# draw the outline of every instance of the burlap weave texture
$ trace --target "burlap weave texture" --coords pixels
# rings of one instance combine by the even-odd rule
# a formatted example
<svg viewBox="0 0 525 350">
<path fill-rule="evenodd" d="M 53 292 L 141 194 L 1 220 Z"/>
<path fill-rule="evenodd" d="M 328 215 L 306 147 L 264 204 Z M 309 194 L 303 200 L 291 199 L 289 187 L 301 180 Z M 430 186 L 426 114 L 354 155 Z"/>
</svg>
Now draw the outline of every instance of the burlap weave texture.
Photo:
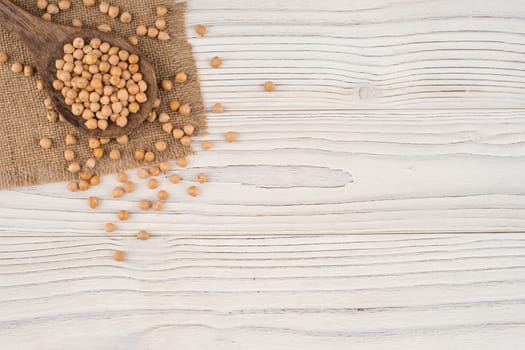
<svg viewBox="0 0 525 350">
<path fill-rule="evenodd" d="M 66 122 L 51 123 L 46 118 L 46 109 L 43 102 L 47 95 L 35 89 L 38 75 L 28 78 L 10 71 L 11 63 L 18 62 L 34 66 L 31 58 L 21 43 L 10 33 L 0 27 L 0 51 L 9 55 L 9 62 L 0 66 L 0 189 L 75 179 L 75 176 L 67 172 L 68 163 L 64 159 L 64 151 L 68 148 L 73 150 L 81 164 L 93 155 L 88 146 L 88 137 Z M 168 7 L 166 31 L 170 34 L 171 40 L 165 42 L 147 37 L 139 37 L 138 47 L 153 64 L 156 70 L 158 79 L 173 79 L 176 73 L 181 71 L 187 74 L 188 80 L 181 84 L 174 84 L 174 89 L 169 92 L 160 90 L 159 97 L 163 103 L 157 112 L 169 112 L 174 128 L 189 124 L 195 125 L 196 134 L 203 134 L 206 130 L 205 112 L 200 91 L 198 76 L 191 47 L 186 38 L 184 20 L 185 3 L 176 3 L 172 0 L 162 2 L 157 0 L 110 0 L 111 4 L 131 13 L 133 18 L 131 23 L 125 24 L 102 13 L 95 7 L 84 8 L 81 0 L 72 0 L 71 8 L 52 17 L 54 22 L 70 25 L 73 19 L 81 20 L 84 27 L 95 28 L 102 23 L 109 24 L 114 34 L 127 38 L 131 35 L 135 35 L 135 30 L 138 25 L 154 26 L 156 18 L 156 6 L 162 3 Z M 157 161 L 170 160 L 187 155 L 191 150 L 182 146 L 163 130 L 159 122 L 149 123 L 147 121 L 130 135 L 130 142 L 126 145 L 119 145 L 114 141 L 104 147 L 107 153 L 114 148 L 120 148 L 122 158 L 118 161 L 110 160 L 107 156 L 97 162 L 96 173 L 107 174 L 144 165 L 133 158 L 136 147 L 154 151 L 154 143 L 162 139 L 168 143 L 168 149 L 161 153 L 156 152 Z M 188 118 L 169 110 L 168 105 L 172 98 L 191 105 L 193 111 Z M 11 0 L 34 15 L 40 15 L 44 12 L 37 9 L 35 0 Z M 37 143 L 43 136 L 53 139 L 53 147 L 48 150 L 41 149 Z M 78 137 L 78 145 L 65 146 L 65 137 L 68 132 Z"/>
</svg>

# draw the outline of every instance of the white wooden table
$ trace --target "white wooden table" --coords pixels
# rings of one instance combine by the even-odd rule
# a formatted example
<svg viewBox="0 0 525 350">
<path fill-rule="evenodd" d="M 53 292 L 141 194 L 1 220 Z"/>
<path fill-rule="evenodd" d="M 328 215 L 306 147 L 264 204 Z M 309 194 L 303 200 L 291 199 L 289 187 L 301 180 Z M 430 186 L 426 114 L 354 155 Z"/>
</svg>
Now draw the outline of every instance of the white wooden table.
<svg viewBox="0 0 525 350">
<path fill-rule="evenodd" d="M 2 349 L 416 349 L 520 349 L 525 336 L 525 175 L 525 3 L 521 0 L 343 0 L 321 1 L 299 0 L 190 0 L 186 22 L 196 55 L 207 105 L 222 101 L 227 112 L 209 115 L 210 139 L 217 141 L 212 151 L 198 153 L 181 175 L 185 180 L 204 170 L 211 178 L 198 199 L 183 194 L 189 182 L 176 186 L 165 212 L 138 214 L 136 201 L 148 193 L 144 188 L 118 202 L 108 196 L 116 181 L 110 176 L 93 193 L 66 193 L 64 183 L 0 192 L 0 343 Z M 115 235 L 103 234 L 103 223 L 114 219 L 115 208 L 132 210 L 132 216 Z M 94 193 L 104 199 L 99 211 L 87 212 L 85 198 Z M 238 130 L 241 141 L 230 145 L 221 141 L 224 131 Z M 149 229 L 154 237 L 144 243 L 133 238 L 137 229 Z M 114 249 L 125 249 L 129 259 L 119 264 L 110 258 Z M 197 37 L 192 27 L 200 22 L 210 29 L 206 38 Z M 222 69 L 212 70 L 207 62 L 216 54 L 224 60 Z M 263 93 L 261 84 L 270 79 L 278 84 L 275 93 Z"/>
</svg>

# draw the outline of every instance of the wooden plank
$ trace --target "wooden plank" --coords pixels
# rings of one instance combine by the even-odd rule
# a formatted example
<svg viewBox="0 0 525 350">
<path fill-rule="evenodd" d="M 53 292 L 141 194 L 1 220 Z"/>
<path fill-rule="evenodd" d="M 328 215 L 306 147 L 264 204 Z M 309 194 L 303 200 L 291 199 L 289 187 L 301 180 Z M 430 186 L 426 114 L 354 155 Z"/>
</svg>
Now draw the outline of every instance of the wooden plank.
<svg viewBox="0 0 525 350">
<path fill-rule="evenodd" d="M 521 110 L 467 111 L 416 111 L 278 112 L 231 113 L 210 116 L 210 137 L 215 143 L 214 148 L 190 158 L 190 168 L 177 171 L 185 181 L 175 186 L 165 180 L 163 185 L 171 194 L 164 212 L 141 212 L 138 207 L 139 199 L 156 199 L 156 192 L 147 189 L 146 183 L 130 173 L 137 184 L 137 191 L 119 200 L 111 199 L 111 189 L 118 184 L 114 176 L 104 177 L 101 186 L 89 192 L 68 193 L 61 184 L 14 190 L 2 193 L 0 204 L 0 235 L 31 235 L 56 236 L 103 235 L 102 229 L 104 222 L 116 220 L 115 214 L 118 209 L 131 210 L 131 221 L 120 224 L 119 234 L 128 236 L 141 227 L 150 228 L 162 235 L 271 233 L 276 234 L 295 233 L 310 234 L 320 233 L 473 232 L 525 232 L 525 190 L 522 180 L 525 176 L 525 119 Z M 202 195 L 194 199 L 184 193 L 198 172 L 206 172 L 211 181 L 201 186 Z M 240 132 L 239 143 L 230 144 L 221 141 L 223 132 L 231 128 Z M 102 199 L 101 207 L 94 211 L 88 209 L 86 198 L 92 194 Z"/>
<path fill-rule="evenodd" d="M 189 2 L 188 31 L 192 39 L 207 102 L 222 101 L 230 110 L 273 110 L 393 108 L 525 108 L 525 27 L 523 23 L 525 8 L 521 0 L 467 2 L 444 0 L 404 1 L 354 1 L 338 0 L 322 2 L 304 1 L 218 1 L 197 0 Z M 278 85 L 277 92 L 269 97 L 262 92 L 261 85 L 265 80 L 274 80 Z M 205 38 L 196 37 L 193 26 L 199 23 L 209 25 L 209 31 Z M 219 54 L 224 60 L 222 69 L 210 69 L 209 59 Z"/>
<path fill-rule="evenodd" d="M 0 337 L 3 349 L 55 349 L 74 344 L 81 349 L 147 348 L 238 349 L 331 349 L 343 348 L 391 349 L 396 348 L 458 349 L 519 348 L 525 327 L 523 290 L 525 286 L 525 239 L 519 234 L 481 235 L 443 235 L 351 236 L 347 235 L 281 236 L 260 235 L 233 237 L 155 237 L 145 242 L 108 236 L 104 238 L 72 238 L 19 237 L 3 238 L 0 250 Z M 130 259 L 120 264 L 110 259 L 113 249 L 125 249 Z"/>
</svg>

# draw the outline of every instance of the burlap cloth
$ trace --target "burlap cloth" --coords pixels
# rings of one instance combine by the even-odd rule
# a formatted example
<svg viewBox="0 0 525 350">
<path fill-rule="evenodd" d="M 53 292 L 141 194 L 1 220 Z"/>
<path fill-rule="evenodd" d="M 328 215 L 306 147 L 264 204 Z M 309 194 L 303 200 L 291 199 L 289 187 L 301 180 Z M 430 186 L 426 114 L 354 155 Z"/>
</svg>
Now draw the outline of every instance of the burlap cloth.
<svg viewBox="0 0 525 350">
<path fill-rule="evenodd" d="M 73 150 L 81 164 L 93 155 L 88 146 L 88 137 L 66 122 L 49 122 L 46 117 L 47 111 L 43 102 L 47 95 L 35 89 L 38 74 L 29 78 L 11 71 L 10 66 L 16 61 L 34 66 L 31 58 L 25 48 L 15 37 L 0 26 L 0 52 L 5 52 L 9 57 L 7 64 L 0 64 L 0 189 L 51 182 L 72 180 L 77 177 L 67 172 L 68 163 L 64 159 L 66 133 L 71 133 L 78 137 L 78 144 L 66 147 Z M 156 6 L 163 3 L 168 7 L 168 13 L 165 17 L 171 40 L 164 42 L 146 37 L 139 37 L 139 48 L 153 64 L 156 69 L 158 79 L 173 79 L 177 72 L 184 71 L 189 79 L 183 84 L 174 84 L 174 89 L 170 92 L 160 91 L 159 96 L 163 104 L 156 112 L 169 112 L 174 128 L 188 124 L 195 125 L 197 135 L 204 133 L 206 128 L 205 112 L 200 91 L 198 77 L 191 46 L 187 41 L 184 23 L 185 2 L 176 4 L 174 0 L 159 1 L 155 0 L 112 0 L 108 2 L 133 15 L 133 21 L 128 24 L 122 24 L 118 19 L 112 19 L 98 10 L 98 6 L 85 8 L 80 0 L 71 0 L 71 8 L 52 17 L 54 22 L 70 25 L 73 19 L 80 19 L 84 27 L 95 28 L 102 23 L 110 24 L 113 33 L 126 38 L 135 34 L 135 28 L 140 24 L 153 27 L 156 19 Z M 130 142 L 126 145 L 119 145 L 114 141 L 105 146 L 106 156 L 97 161 L 96 174 L 107 174 L 144 165 L 134 159 L 134 150 L 139 147 L 153 151 L 155 142 L 162 139 L 168 142 L 168 149 L 163 153 L 156 152 L 157 161 L 170 160 L 187 155 L 192 150 L 183 147 L 168 134 L 163 131 L 159 122 L 150 123 L 146 121 L 130 135 Z M 167 109 L 170 99 L 176 99 L 191 106 L 193 111 L 188 118 Z M 37 9 L 35 0 L 11 0 L 16 4 L 36 15 L 40 15 L 44 12 Z M 39 140 L 45 136 L 53 139 L 53 148 L 46 150 L 39 148 Z M 121 150 L 122 158 L 118 161 L 110 160 L 106 155 L 113 147 Z"/>
</svg>

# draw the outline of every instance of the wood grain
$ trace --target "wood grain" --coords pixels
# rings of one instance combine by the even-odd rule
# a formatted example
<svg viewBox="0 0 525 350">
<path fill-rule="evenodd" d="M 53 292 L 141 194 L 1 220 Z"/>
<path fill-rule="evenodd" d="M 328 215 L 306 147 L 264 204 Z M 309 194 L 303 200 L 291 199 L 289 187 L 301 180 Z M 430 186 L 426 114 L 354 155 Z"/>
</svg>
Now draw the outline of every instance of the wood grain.
<svg viewBox="0 0 525 350">
<path fill-rule="evenodd" d="M 4 238 L 0 253 L 0 305 L 0 335 L 4 349 L 57 349 L 73 345 L 80 349 L 164 349 L 169 348 L 214 349 L 333 349 L 342 348 L 393 349 L 518 348 L 525 327 L 523 291 L 525 287 L 525 240 L 521 234 L 465 235 L 328 236 L 270 236 L 261 234 L 256 236 L 230 237 L 155 237 L 147 242 L 112 237 L 96 238 L 71 237 L 50 239 L 44 237 Z M 116 248 L 128 251 L 129 259 L 123 263 L 113 262 L 109 257 Z"/>
</svg>

